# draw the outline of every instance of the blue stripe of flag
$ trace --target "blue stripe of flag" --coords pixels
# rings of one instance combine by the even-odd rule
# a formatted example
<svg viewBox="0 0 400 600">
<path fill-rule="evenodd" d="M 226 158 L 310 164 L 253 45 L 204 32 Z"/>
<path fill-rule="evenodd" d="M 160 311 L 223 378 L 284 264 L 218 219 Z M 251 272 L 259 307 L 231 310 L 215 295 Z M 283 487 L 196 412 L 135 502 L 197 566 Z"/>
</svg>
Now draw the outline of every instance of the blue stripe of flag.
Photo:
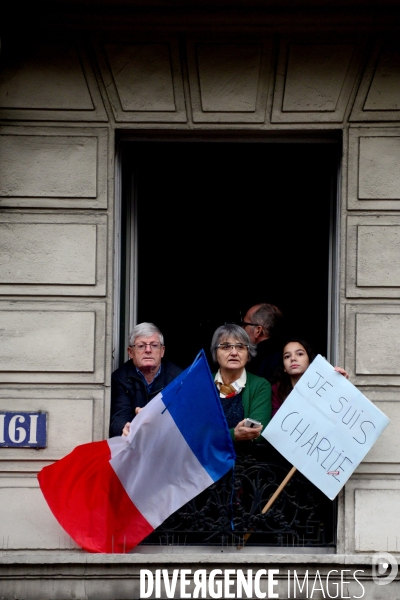
<svg viewBox="0 0 400 600">
<path fill-rule="evenodd" d="M 182 373 L 162 391 L 162 397 L 163 401 L 190 448 L 204 468 L 215 482 L 219 479 L 233 466 L 236 456 L 216 387 L 206 360 L 203 349 L 191 366 Z"/>
</svg>

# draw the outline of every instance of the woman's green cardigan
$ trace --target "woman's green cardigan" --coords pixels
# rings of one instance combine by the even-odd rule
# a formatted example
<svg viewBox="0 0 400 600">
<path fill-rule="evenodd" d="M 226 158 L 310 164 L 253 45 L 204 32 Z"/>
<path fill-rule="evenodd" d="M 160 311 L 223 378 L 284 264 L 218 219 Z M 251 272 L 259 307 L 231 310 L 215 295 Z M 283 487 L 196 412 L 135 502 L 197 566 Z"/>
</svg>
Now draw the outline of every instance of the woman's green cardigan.
<svg viewBox="0 0 400 600">
<path fill-rule="evenodd" d="M 242 391 L 242 403 L 244 411 L 244 418 L 251 418 L 261 422 L 264 429 L 271 419 L 272 406 L 271 399 L 271 384 L 265 379 L 247 372 L 247 379 L 246 384 Z M 231 438 L 234 442 L 234 427 L 230 431 Z M 259 438 L 254 441 L 258 441 L 262 438 Z"/>
</svg>

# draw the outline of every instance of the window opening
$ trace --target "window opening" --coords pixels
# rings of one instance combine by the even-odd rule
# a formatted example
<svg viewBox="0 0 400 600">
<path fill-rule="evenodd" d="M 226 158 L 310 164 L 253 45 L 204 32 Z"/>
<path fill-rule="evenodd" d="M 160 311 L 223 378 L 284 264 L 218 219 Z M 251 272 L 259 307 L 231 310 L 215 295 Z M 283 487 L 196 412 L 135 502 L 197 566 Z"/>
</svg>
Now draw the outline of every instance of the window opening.
<svg viewBox="0 0 400 600">
<path fill-rule="evenodd" d="M 251 305 L 264 301 L 279 305 L 284 315 L 285 333 L 307 339 L 316 351 L 330 359 L 335 356 L 337 293 L 337 239 L 336 216 L 339 143 L 278 143 L 223 141 L 134 141 L 122 143 L 121 284 L 119 365 L 126 360 L 127 333 L 136 322 L 152 321 L 162 330 L 166 341 L 166 358 L 184 368 L 189 365 L 202 347 L 208 352 L 213 330 L 223 322 L 238 322 Z M 335 544 L 336 526 L 336 504 L 315 497 L 315 491 L 306 490 L 302 500 L 289 489 L 282 497 L 282 505 L 290 506 L 299 528 L 282 519 L 283 511 L 276 507 L 276 523 L 254 536 L 251 543 L 257 545 L 331 546 Z M 154 543 L 170 543 L 170 537 L 175 531 L 175 543 L 186 543 L 227 545 L 233 542 L 222 527 L 219 534 L 207 529 L 200 541 L 198 532 L 185 526 L 185 517 L 192 523 L 207 514 L 208 523 L 217 522 L 209 499 L 199 507 L 204 498 L 194 501 L 155 535 Z M 241 507 L 241 524 L 237 531 L 245 530 L 254 514 L 252 505 Z M 248 455 L 242 461 L 242 472 L 253 468 Z M 264 459 L 264 469 L 267 479 L 271 462 Z M 213 501 L 219 494 L 220 501 L 224 493 L 220 488 Z M 275 468 L 282 469 L 277 459 Z"/>
</svg>

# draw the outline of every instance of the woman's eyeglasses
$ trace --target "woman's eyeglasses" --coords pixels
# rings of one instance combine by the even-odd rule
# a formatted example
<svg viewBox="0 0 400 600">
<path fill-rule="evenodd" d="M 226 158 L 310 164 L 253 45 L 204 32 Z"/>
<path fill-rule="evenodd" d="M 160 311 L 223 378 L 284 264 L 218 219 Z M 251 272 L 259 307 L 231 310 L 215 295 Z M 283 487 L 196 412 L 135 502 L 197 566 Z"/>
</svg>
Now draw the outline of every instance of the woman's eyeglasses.
<svg viewBox="0 0 400 600">
<path fill-rule="evenodd" d="M 238 343 L 236 344 L 228 344 L 224 343 L 222 344 L 218 344 L 216 348 L 226 352 L 231 352 L 234 348 L 239 352 L 243 352 L 249 349 L 249 345 L 245 344 Z"/>
</svg>

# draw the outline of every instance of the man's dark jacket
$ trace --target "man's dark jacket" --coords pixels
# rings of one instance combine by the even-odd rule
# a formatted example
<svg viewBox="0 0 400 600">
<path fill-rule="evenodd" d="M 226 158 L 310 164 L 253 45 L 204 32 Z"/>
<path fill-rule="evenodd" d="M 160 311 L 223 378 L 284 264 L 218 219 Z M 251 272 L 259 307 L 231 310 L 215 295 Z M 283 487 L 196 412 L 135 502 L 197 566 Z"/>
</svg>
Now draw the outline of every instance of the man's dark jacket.
<svg viewBox="0 0 400 600">
<path fill-rule="evenodd" d="M 257 344 L 257 354 L 246 366 L 246 371 L 253 374 L 257 375 L 266 379 L 271 383 L 274 375 L 278 366 L 282 365 L 282 346 L 280 342 L 270 338 L 266 339 Z"/>
<path fill-rule="evenodd" d="M 111 408 L 110 431 L 110 437 L 122 435 L 122 430 L 126 423 L 132 421 L 135 415 L 135 407 L 143 407 L 182 372 L 183 370 L 168 361 L 162 361 L 162 366 L 161 373 L 154 379 L 151 393 L 148 394 L 144 383 L 138 374 L 136 368 L 131 359 L 126 362 L 112 374 L 111 385 Z"/>
</svg>

